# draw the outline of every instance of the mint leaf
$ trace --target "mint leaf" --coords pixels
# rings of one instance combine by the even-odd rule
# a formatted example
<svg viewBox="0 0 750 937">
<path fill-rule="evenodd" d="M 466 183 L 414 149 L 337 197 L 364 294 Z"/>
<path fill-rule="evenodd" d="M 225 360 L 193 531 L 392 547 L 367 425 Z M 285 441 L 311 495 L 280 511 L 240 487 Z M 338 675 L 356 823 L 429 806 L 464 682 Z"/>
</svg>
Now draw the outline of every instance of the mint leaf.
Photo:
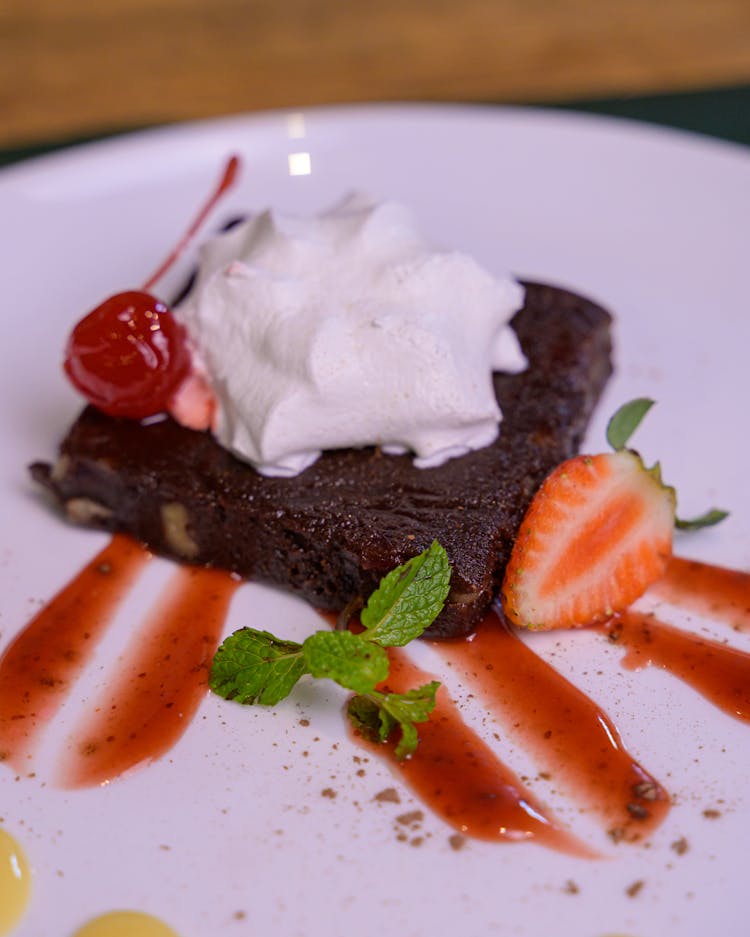
<svg viewBox="0 0 750 937">
<path fill-rule="evenodd" d="M 435 540 L 428 549 L 392 571 L 381 580 L 379 587 L 371 596 L 359 619 L 366 630 L 363 637 L 384 647 L 404 645 L 422 634 L 438 615 L 448 594 L 451 571 L 445 549 Z"/>
<path fill-rule="evenodd" d="M 440 685 L 439 681 L 434 681 L 402 694 L 375 691 L 352 699 L 348 707 L 348 714 L 354 726 L 372 741 L 385 741 L 396 726 L 400 729 L 401 737 L 394 751 L 395 756 L 401 760 L 413 754 L 418 744 L 418 734 L 414 723 L 427 721 L 436 704 L 436 692 Z"/>
<path fill-rule="evenodd" d="M 209 677 L 209 686 L 219 696 L 245 704 L 260 703 L 271 707 L 286 697 L 307 669 L 302 652 L 302 646 L 295 642 L 280 640 L 268 632 L 244 628 L 225 639 L 216 652 Z"/>
<path fill-rule="evenodd" d="M 395 757 L 399 760 L 403 760 L 413 754 L 416 750 L 418 746 L 418 733 L 416 728 L 411 722 L 400 722 L 401 737 L 394 751 Z"/>
<path fill-rule="evenodd" d="M 384 742 L 397 723 L 375 698 L 364 695 L 360 695 L 351 698 L 347 709 L 349 717 L 355 729 L 359 730 L 363 736 L 371 741 Z"/>
<path fill-rule="evenodd" d="M 225 639 L 214 656 L 209 681 L 211 690 L 225 698 L 247 704 L 258 703 L 272 705 L 286 698 L 302 675 L 331 679 L 357 694 L 348 703 L 348 713 L 353 725 L 368 738 L 383 743 L 397 727 L 401 735 L 394 752 L 398 758 L 406 758 L 416 750 L 419 738 L 414 724 L 427 720 L 434 707 L 436 691 L 440 684 L 435 681 L 402 694 L 380 692 L 374 688 L 388 677 L 389 661 L 385 647 L 403 645 L 421 634 L 440 612 L 448 592 L 451 571 L 444 549 L 435 541 L 429 548 L 385 577 L 362 613 L 363 633 L 357 634 L 346 631 L 317 631 L 301 643 L 279 639 L 269 632 L 245 628 Z"/>
<path fill-rule="evenodd" d="M 609 421 L 606 432 L 606 437 L 609 444 L 616 452 L 625 448 L 631 436 L 655 402 L 648 398 L 637 398 L 625 404 L 618 409 Z"/>
<path fill-rule="evenodd" d="M 439 681 L 433 681 L 420 687 L 410 690 L 402 694 L 392 693 L 384 694 L 383 705 L 392 716 L 400 723 L 410 722 L 410 723 L 426 721 L 436 705 L 436 692 L 440 685 Z"/>
<path fill-rule="evenodd" d="M 696 530 L 715 525 L 719 523 L 729 516 L 729 512 L 719 509 L 712 509 L 695 518 L 685 519 L 675 518 L 675 528 L 682 530 Z"/>
<path fill-rule="evenodd" d="M 382 707 L 399 726 L 401 730 L 401 737 L 394 752 L 395 756 L 400 760 L 405 758 L 414 753 L 418 744 L 418 734 L 414 723 L 426 721 L 436 705 L 436 693 L 441 683 L 433 681 L 420 687 L 401 694 L 386 694 L 382 701 Z"/>
<path fill-rule="evenodd" d="M 386 651 L 381 647 L 368 641 L 362 636 L 347 631 L 341 632 L 319 631 L 307 638 L 302 646 L 306 668 L 314 678 L 330 678 L 346 688 L 358 693 L 367 693 L 388 676 L 389 662 Z"/>
</svg>

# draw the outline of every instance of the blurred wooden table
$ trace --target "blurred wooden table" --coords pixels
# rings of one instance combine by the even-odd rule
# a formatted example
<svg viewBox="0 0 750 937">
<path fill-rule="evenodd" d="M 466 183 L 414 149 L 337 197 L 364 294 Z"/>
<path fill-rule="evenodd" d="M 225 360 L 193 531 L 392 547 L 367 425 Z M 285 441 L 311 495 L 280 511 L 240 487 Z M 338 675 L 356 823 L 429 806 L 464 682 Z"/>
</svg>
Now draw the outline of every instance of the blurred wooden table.
<svg viewBox="0 0 750 937">
<path fill-rule="evenodd" d="M 167 121 L 268 108 L 374 100 L 552 101 L 709 87 L 750 81 L 750 0 L 370 0 L 33 0 L 0 0 L 0 148 Z"/>
</svg>

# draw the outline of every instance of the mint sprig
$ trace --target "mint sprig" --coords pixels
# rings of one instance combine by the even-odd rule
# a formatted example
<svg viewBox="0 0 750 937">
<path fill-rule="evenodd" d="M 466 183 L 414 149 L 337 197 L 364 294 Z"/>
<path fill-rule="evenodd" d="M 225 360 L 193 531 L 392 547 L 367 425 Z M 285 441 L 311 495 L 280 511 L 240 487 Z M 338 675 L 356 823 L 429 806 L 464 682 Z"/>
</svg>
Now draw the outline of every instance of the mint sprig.
<svg viewBox="0 0 750 937">
<path fill-rule="evenodd" d="M 375 688 L 389 676 L 389 660 L 384 648 L 403 645 L 420 636 L 439 614 L 447 597 L 451 571 L 445 550 L 436 540 L 429 548 L 388 574 L 370 597 L 361 615 L 362 633 L 320 630 L 301 643 L 279 639 L 269 632 L 244 627 L 228 637 L 216 651 L 208 684 L 217 695 L 245 704 L 274 705 L 286 697 L 303 675 L 330 679 L 357 694 L 349 703 L 348 712 L 353 724 L 369 738 L 385 741 L 397 727 L 402 734 L 394 752 L 401 759 L 416 751 L 418 740 L 415 724 L 427 720 L 435 705 L 435 696 L 439 683 L 433 682 L 402 694 L 381 692 Z"/>
<path fill-rule="evenodd" d="M 364 636 L 349 632 L 319 631 L 308 637 L 302 646 L 302 653 L 308 673 L 315 678 L 330 678 L 343 687 L 358 693 L 366 693 L 388 677 L 389 669 L 389 661 L 386 651 L 381 647 L 368 641 Z"/>
<path fill-rule="evenodd" d="M 432 622 L 441 610 L 449 589 L 450 569 L 444 549 L 435 540 L 430 548 L 389 573 L 381 581 L 379 587 L 370 597 L 359 617 L 368 639 L 384 647 L 405 645 L 423 633 L 426 621 Z"/>
<path fill-rule="evenodd" d="M 440 685 L 439 681 L 433 681 L 418 688 L 399 694 L 374 691 L 356 696 L 351 699 L 348 706 L 348 712 L 351 722 L 367 737 L 373 741 L 384 741 L 397 724 L 401 729 L 401 738 L 395 750 L 396 757 L 402 759 L 415 750 L 418 743 L 418 736 L 415 723 L 426 721 L 436 704 L 436 692 Z"/>
<path fill-rule="evenodd" d="M 306 670 L 301 653 L 301 646 L 295 642 L 281 640 L 268 632 L 244 628 L 225 639 L 217 651 L 213 661 L 209 683 L 212 690 L 224 698 L 248 705 L 256 703 L 273 706 L 288 695 Z"/>
</svg>

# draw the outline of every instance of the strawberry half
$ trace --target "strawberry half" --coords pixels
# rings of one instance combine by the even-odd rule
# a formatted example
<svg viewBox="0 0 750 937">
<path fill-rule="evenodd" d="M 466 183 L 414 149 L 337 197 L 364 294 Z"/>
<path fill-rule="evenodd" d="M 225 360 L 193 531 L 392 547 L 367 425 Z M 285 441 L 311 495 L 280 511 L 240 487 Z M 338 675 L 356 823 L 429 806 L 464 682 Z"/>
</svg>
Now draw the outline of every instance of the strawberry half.
<svg viewBox="0 0 750 937">
<path fill-rule="evenodd" d="M 676 497 L 674 489 L 663 484 L 659 464 L 648 470 L 638 454 L 624 445 L 654 401 L 639 399 L 621 408 L 608 424 L 607 438 L 616 451 L 592 456 L 579 456 L 563 463 L 541 485 L 522 523 L 505 574 L 502 590 L 503 611 L 508 620 L 519 626 L 542 630 L 577 627 L 601 621 L 626 608 L 663 574 L 672 552 Z M 694 528 L 719 522 L 727 513 L 714 510 L 692 521 L 678 523 L 679 527 Z"/>
</svg>

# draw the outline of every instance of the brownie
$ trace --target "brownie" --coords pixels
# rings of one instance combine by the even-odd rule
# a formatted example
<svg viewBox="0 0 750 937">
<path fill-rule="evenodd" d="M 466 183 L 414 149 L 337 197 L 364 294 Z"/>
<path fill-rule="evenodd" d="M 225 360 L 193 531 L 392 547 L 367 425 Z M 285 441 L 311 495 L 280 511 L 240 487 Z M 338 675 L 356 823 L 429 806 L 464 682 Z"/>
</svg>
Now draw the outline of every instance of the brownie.
<svg viewBox="0 0 750 937">
<path fill-rule="evenodd" d="M 228 569 L 244 577 L 287 587 L 320 609 L 337 612 L 373 591 L 384 574 L 439 539 L 452 563 L 451 591 L 446 607 L 428 632 L 433 638 L 465 634 L 475 626 L 498 593 L 516 532 L 536 488 L 558 463 L 576 453 L 595 403 L 611 371 L 610 316 L 594 302 L 556 287 L 527 283 L 525 307 L 512 320 L 530 367 L 520 375 L 494 374 L 494 387 L 504 416 L 499 437 L 492 445 L 428 470 L 415 468 L 410 457 L 385 455 L 376 448 L 328 451 L 296 478 L 265 478 L 221 448 L 209 434 L 185 429 L 168 418 L 139 422 L 109 417 L 89 406 L 81 413 L 62 443 L 57 464 L 34 463 L 32 476 L 53 492 L 73 520 L 133 535 L 156 552 L 182 561 Z"/>
</svg>

